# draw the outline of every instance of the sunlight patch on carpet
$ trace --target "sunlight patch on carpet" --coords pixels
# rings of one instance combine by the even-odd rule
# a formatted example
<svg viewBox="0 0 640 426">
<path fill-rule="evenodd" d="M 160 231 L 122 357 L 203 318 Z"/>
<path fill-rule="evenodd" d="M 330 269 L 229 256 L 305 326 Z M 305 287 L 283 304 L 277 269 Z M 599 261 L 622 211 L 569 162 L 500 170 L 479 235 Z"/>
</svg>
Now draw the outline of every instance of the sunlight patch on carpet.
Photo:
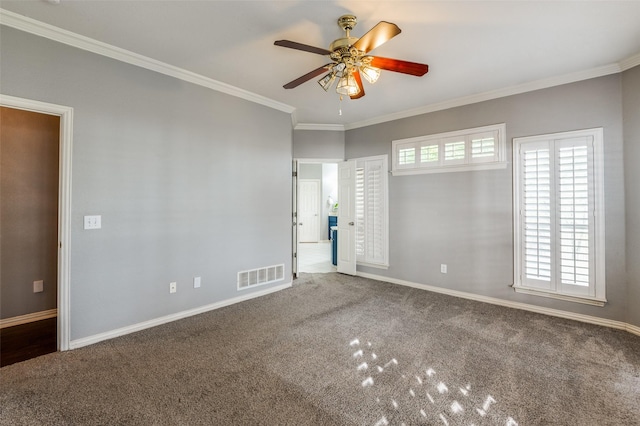
<svg viewBox="0 0 640 426">
<path fill-rule="evenodd" d="M 349 345 L 353 351 L 352 358 L 357 360 L 356 370 L 362 377 L 361 386 L 369 396 L 374 397 L 382 414 L 373 426 L 382 426 L 392 424 L 410 424 L 412 418 L 432 419 L 434 424 L 458 424 L 462 421 L 478 426 L 484 424 L 501 424 L 507 426 L 518 426 L 517 422 L 510 416 L 504 414 L 497 409 L 498 401 L 490 394 L 483 395 L 469 383 L 456 386 L 446 383 L 438 375 L 434 368 L 419 369 L 425 373 L 413 371 L 404 371 L 396 357 L 381 358 L 373 352 L 371 342 L 362 343 L 358 337 L 350 341 Z M 399 394 L 388 395 L 390 389 Z M 404 386 L 405 391 L 396 392 Z M 375 386 L 378 381 L 381 385 Z"/>
</svg>

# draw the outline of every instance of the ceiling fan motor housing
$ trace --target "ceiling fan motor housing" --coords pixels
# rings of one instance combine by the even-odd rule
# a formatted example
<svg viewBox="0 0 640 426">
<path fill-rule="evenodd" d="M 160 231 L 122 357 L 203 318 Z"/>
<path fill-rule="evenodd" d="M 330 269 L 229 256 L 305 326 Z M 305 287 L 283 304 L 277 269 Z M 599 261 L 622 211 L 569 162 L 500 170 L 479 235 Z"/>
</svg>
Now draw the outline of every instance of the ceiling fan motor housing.
<svg viewBox="0 0 640 426">
<path fill-rule="evenodd" d="M 352 15 L 344 15 L 339 18 L 338 19 L 338 24 L 344 31 L 348 31 L 353 30 L 357 24 L 357 20 L 356 16 Z"/>
<path fill-rule="evenodd" d="M 357 61 L 362 54 L 362 53 L 350 47 L 360 38 L 350 36 L 350 31 L 357 25 L 357 18 L 353 15 L 343 15 L 338 19 L 337 23 L 346 33 L 346 37 L 340 38 L 333 41 L 328 49 L 333 52 L 330 56 L 335 62 L 343 62 L 348 66 L 353 66 L 353 62 Z"/>
</svg>

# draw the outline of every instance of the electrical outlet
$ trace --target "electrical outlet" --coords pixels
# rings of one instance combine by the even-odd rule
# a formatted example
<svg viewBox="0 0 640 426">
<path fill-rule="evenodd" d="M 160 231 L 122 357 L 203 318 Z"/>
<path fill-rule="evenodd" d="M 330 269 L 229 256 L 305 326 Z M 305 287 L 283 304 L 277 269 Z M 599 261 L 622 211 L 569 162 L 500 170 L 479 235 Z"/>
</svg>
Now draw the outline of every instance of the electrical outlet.
<svg viewBox="0 0 640 426">
<path fill-rule="evenodd" d="M 43 292 L 43 280 L 33 281 L 33 292 L 36 293 Z"/>
<path fill-rule="evenodd" d="M 84 229 L 87 230 L 96 229 L 100 229 L 101 227 L 101 215 L 93 215 L 89 216 L 84 216 Z"/>
<path fill-rule="evenodd" d="M 201 277 L 194 277 L 193 284 L 194 288 L 200 288 L 201 286 Z"/>
<path fill-rule="evenodd" d="M 441 264 L 441 270 L 440 268 L 441 273 L 446 274 L 447 272 L 447 264 Z"/>
<path fill-rule="evenodd" d="M 171 282 L 170 285 L 170 293 L 176 293 L 177 291 L 177 282 Z"/>
</svg>

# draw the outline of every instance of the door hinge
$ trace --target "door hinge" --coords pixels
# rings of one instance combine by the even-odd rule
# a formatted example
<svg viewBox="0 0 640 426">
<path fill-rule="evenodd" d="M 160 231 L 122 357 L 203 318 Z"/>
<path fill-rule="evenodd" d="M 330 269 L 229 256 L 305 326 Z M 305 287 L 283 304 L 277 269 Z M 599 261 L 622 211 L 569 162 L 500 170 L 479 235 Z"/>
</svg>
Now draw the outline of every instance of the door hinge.
<svg viewBox="0 0 640 426">
<path fill-rule="evenodd" d="M 297 177 L 298 175 L 299 174 L 295 171 L 293 172 L 292 173 L 292 177 Z"/>
<path fill-rule="evenodd" d="M 297 253 L 294 252 L 293 254 L 293 258 L 297 258 Z"/>
</svg>

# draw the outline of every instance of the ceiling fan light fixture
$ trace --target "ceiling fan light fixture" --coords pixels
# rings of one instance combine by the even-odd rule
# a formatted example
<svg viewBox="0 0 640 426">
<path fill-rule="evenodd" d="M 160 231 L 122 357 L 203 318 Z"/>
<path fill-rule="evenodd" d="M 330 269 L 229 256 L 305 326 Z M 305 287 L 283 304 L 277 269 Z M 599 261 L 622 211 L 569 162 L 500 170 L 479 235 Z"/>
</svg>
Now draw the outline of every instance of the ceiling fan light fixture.
<svg viewBox="0 0 640 426">
<path fill-rule="evenodd" d="M 368 82 L 372 84 L 376 82 L 381 74 L 381 70 L 377 68 L 373 67 L 369 65 L 362 65 L 360 68 L 361 74 Z"/>
<path fill-rule="evenodd" d="M 341 95 L 348 96 L 354 96 L 360 93 L 360 89 L 353 75 L 351 72 L 347 72 L 344 76 L 340 78 L 337 85 L 336 92 Z"/>
<path fill-rule="evenodd" d="M 319 80 L 318 81 L 319 85 L 326 91 L 330 90 L 329 89 L 333 84 L 337 77 L 335 72 L 330 72 L 332 73 L 329 73 Z"/>
</svg>

